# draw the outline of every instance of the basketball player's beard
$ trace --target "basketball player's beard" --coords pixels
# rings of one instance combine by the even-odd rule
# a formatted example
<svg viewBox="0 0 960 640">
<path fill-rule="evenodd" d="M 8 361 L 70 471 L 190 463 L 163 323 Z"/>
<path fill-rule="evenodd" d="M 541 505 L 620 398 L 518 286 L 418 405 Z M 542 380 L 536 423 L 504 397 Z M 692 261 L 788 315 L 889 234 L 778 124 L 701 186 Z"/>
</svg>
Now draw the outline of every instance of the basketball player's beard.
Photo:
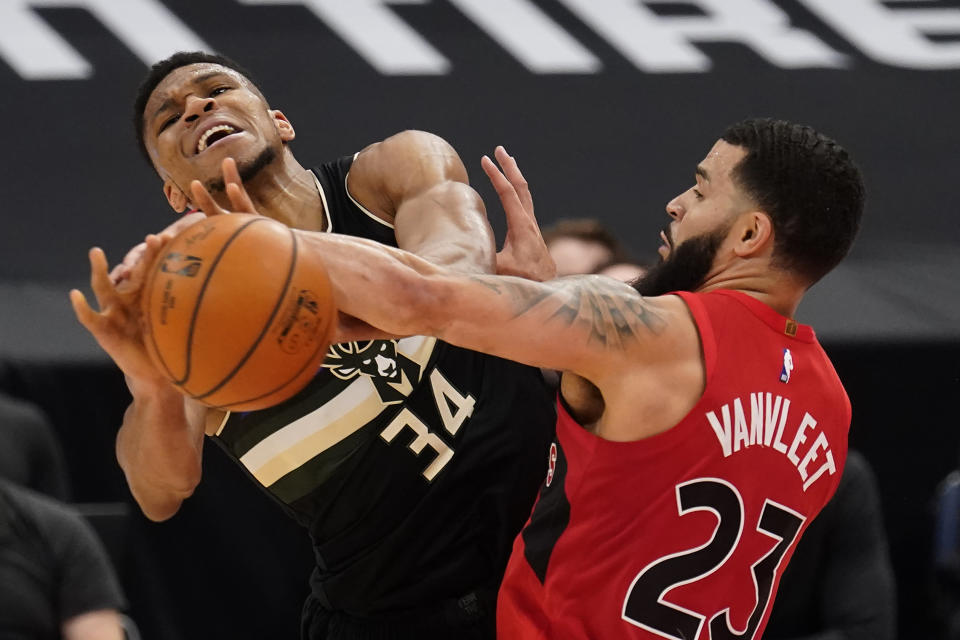
<svg viewBox="0 0 960 640">
<path fill-rule="evenodd" d="M 695 291 L 703 284 L 711 268 L 720 245 L 727 234 L 729 228 L 722 228 L 687 240 L 672 249 L 667 258 L 630 283 L 642 296 L 658 296 L 674 291 Z"/>
<path fill-rule="evenodd" d="M 240 176 L 241 182 L 245 184 L 256 176 L 276 159 L 276 152 L 273 147 L 267 146 L 251 161 L 238 165 L 237 169 Z M 221 176 L 220 178 L 209 180 L 205 185 L 206 189 L 212 194 L 224 192 L 225 188 L 224 180 Z"/>
</svg>

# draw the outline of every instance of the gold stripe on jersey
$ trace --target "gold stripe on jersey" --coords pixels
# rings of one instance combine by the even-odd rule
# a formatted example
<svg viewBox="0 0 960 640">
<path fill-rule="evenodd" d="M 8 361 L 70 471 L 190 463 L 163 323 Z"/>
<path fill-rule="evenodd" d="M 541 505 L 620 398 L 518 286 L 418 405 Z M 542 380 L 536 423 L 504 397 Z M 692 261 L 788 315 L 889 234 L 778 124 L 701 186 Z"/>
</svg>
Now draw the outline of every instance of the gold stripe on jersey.
<svg viewBox="0 0 960 640">
<path fill-rule="evenodd" d="M 360 376 L 342 391 L 322 406 L 272 433 L 238 459 L 261 484 L 268 487 L 284 476 L 330 448 L 376 419 L 388 405 L 384 403 L 368 376 Z M 420 336 L 415 336 L 397 341 L 397 350 L 420 365 L 421 378 L 435 346 L 437 339 Z M 407 395 L 420 380 L 413 380 L 403 386 L 403 390 Z"/>
<path fill-rule="evenodd" d="M 377 394 L 366 392 L 363 400 L 340 418 L 324 423 L 323 416 L 314 415 L 320 411 L 306 415 L 294 423 L 305 422 L 307 435 L 286 449 L 279 452 L 258 467 L 252 467 L 244 457 L 240 459 L 259 482 L 265 486 L 270 486 L 278 480 L 357 431 L 380 414 L 384 406 Z M 353 386 L 367 381 L 359 380 Z M 340 394 L 338 400 L 344 395 Z"/>
</svg>

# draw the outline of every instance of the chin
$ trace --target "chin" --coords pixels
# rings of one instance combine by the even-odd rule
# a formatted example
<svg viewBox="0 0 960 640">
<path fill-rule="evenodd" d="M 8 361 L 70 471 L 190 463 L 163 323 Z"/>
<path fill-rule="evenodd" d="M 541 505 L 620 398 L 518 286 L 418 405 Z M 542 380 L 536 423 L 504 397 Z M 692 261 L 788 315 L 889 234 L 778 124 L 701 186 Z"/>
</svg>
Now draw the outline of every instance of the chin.
<svg viewBox="0 0 960 640">
<path fill-rule="evenodd" d="M 241 182 L 246 183 L 256 177 L 259 173 L 276 159 L 277 153 L 272 147 L 267 146 L 255 154 L 251 151 L 240 155 L 232 155 L 237 163 L 237 167 Z M 204 183 L 209 192 L 223 191 L 225 186 L 220 168 L 223 158 L 231 156 L 225 153 L 218 155 L 215 161 L 216 165 L 214 176 Z"/>
</svg>

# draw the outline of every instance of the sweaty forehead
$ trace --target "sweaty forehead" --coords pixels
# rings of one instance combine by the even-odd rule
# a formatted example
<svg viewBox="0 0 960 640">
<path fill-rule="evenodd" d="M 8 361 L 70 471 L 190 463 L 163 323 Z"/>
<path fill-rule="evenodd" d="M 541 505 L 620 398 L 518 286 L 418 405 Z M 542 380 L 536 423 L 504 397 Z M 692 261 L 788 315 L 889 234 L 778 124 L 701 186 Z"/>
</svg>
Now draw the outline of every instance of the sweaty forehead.
<svg viewBox="0 0 960 640">
<path fill-rule="evenodd" d="M 746 154 L 746 149 L 729 143 L 721 139 L 716 142 L 699 165 L 707 172 L 711 182 L 730 178 L 730 171 L 736 167 Z"/>
<path fill-rule="evenodd" d="M 229 78 L 241 84 L 248 84 L 246 78 L 234 70 L 215 63 L 194 63 L 177 68 L 173 70 L 159 82 L 150 95 L 144 110 L 144 118 L 149 119 L 160 106 L 169 98 L 182 90 L 197 86 L 208 80 L 215 78 Z"/>
</svg>

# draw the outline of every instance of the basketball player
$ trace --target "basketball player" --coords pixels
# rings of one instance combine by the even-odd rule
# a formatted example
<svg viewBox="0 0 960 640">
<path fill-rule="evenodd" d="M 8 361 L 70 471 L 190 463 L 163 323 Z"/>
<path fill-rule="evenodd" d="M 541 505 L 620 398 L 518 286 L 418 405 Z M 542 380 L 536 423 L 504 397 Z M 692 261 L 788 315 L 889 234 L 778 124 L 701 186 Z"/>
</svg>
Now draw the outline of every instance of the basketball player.
<svg viewBox="0 0 960 640">
<path fill-rule="evenodd" d="M 805 291 L 844 258 L 860 224 L 864 191 L 860 173 L 841 146 L 810 128 L 782 121 L 748 120 L 729 127 L 695 169 L 695 185 L 666 204 L 671 219 L 661 236 L 661 262 L 633 287 L 602 276 L 575 276 L 542 283 L 503 276 L 458 274 L 405 252 L 333 234 L 300 234 L 324 256 L 343 310 L 389 332 L 435 335 L 452 343 L 564 372 L 557 430 L 544 487 L 523 533 L 517 538 L 498 601 L 498 633 L 502 639 L 752 639 L 761 637 L 780 577 L 800 536 L 835 491 L 844 466 L 851 409 L 846 393 L 811 328 L 793 320 Z M 507 179 L 493 173 L 498 192 L 511 210 L 524 207 Z M 251 212 L 255 207 L 231 186 L 233 209 Z M 195 182 L 194 197 L 212 211 L 216 206 Z"/>
<path fill-rule="evenodd" d="M 449 345 L 429 336 L 391 339 L 347 318 L 323 367 L 309 386 L 291 400 L 264 411 L 231 414 L 208 409 L 181 396 L 147 359 L 140 333 L 137 299 L 142 278 L 142 245 L 108 276 L 105 255 L 91 251 L 92 283 L 101 311 L 91 309 L 78 291 L 70 294 L 78 317 L 125 373 L 133 398 L 117 438 L 117 456 L 132 492 L 145 514 L 156 521 L 171 517 L 199 483 L 204 432 L 242 465 L 257 482 L 309 531 L 317 560 L 301 629 L 306 638 L 493 638 L 496 591 L 513 543 L 534 501 L 555 421 L 553 403 L 537 369 Z M 282 111 L 271 109 L 247 73 L 225 58 L 200 53 L 178 54 L 155 65 L 137 95 L 134 122 L 140 144 L 162 180 L 164 196 L 175 211 L 198 207 L 187 186 L 197 179 L 226 204 L 220 166 L 225 156 L 260 212 L 299 229 L 355 235 L 413 251 L 427 261 L 460 273 L 519 272 L 526 243 L 543 244 L 534 222 L 519 228 L 497 256 L 482 201 L 468 184 L 466 170 L 456 152 L 442 138 L 409 130 L 367 147 L 355 155 L 307 169 L 296 160 L 288 143 L 295 138 L 294 127 Z M 203 215 L 192 214 L 167 231 L 167 236 Z"/>
</svg>

